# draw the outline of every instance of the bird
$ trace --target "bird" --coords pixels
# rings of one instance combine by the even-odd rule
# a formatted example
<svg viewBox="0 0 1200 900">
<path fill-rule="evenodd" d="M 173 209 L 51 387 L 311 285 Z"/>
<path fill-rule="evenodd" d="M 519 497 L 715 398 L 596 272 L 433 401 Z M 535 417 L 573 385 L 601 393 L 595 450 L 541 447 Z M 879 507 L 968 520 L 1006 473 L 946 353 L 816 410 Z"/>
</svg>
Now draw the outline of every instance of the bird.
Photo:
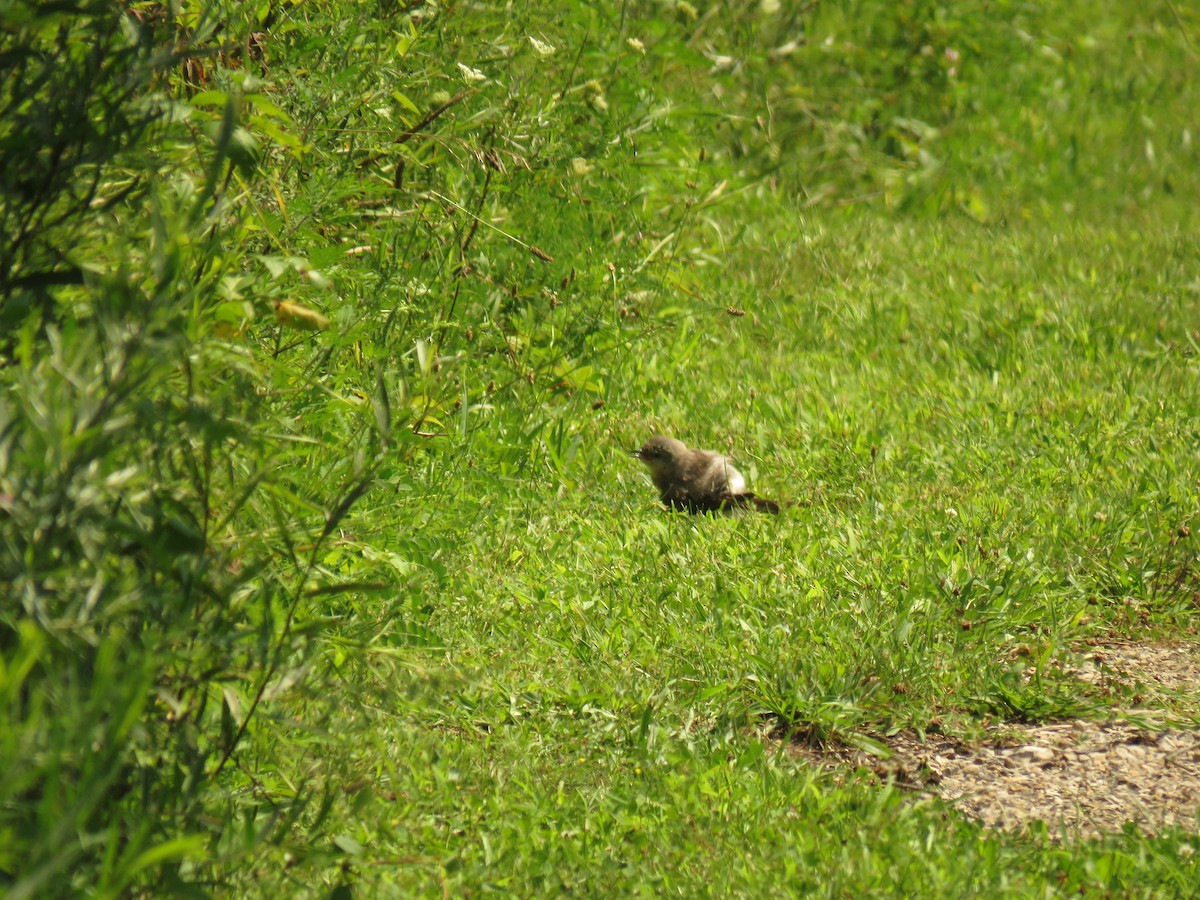
<svg viewBox="0 0 1200 900">
<path fill-rule="evenodd" d="M 630 452 L 646 465 L 663 503 L 672 509 L 693 513 L 714 512 L 731 512 L 741 508 L 776 514 L 780 512 L 780 503 L 757 496 L 746 489 L 744 477 L 725 457 L 713 451 L 688 448 L 682 441 L 663 435 L 655 435 L 646 441 L 640 449 Z"/>
</svg>

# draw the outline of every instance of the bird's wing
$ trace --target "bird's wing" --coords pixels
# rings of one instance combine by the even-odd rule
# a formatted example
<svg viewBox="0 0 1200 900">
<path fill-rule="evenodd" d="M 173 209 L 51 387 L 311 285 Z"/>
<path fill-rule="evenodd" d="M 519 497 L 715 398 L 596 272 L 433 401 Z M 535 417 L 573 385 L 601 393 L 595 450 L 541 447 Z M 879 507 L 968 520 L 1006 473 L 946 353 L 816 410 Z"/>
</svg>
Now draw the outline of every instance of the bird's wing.
<svg viewBox="0 0 1200 900">
<path fill-rule="evenodd" d="M 741 473 L 735 468 L 724 457 L 720 457 L 723 466 L 727 492 L 733 495 L 745 493 L 746 489 L 745 484 L 745 480 Z"/>
</svg>

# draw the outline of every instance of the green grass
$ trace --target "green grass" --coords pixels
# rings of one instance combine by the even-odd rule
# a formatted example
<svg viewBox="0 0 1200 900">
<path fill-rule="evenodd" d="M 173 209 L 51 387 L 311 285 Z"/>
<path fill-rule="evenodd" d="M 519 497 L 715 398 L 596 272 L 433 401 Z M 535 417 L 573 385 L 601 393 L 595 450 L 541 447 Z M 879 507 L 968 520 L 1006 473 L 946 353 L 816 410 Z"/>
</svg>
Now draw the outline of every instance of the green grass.
<svg viewBox="0 0 1200 900">
<path fill-rule="evenodd" d="M 110 57 L 143 64 L 132 109 L 172 109 L 136 139 L 89 135 L 73 186 L 99 171 L 100 197 L 81 200 L 43 171 L 44 195 L 5 180 L 5 223 L 42 209 L 32 239 L 0 245 L 0 464 L 0 885 L 15 895 L 426 896 L 470 894 L 937 896 L 1186 895 L 1196 880 L 1193 833 L 1060 841 L 1044 827 L 995 834 L 930 798 L 881 783 L 870 772 L 815 768 L 794 744 L 875 748 L 902 728 L 979 739 L 985 726 L 1120 714 L 1135 698 L 1075 681 L 1062 667 L 1093 638 L 1193 638 L 1200 591 L 1200 276 L 1196 273 L 1195 14 L 1169 3 L 1083 14 L 1066 5 L 853 3 L 765 13 L 766 3 L 522 5 L 382 4 L 370 11 L 316 1 L 259 13 L 220 4 L 115 38 Z M 694 517 L 663 512 L 632 449 L 657 431 L 730 454 L 758 493 L 787 502 L 781 516 Z M 32 102 L 5 124 L 4 160 L 29 157 L 46 131 Z M 60 60 L 84 42 L 52 18 L 12 30 Z M 317 334 L 280 327 L 272 300 L 318 308 L 334 325 Z M 263 28 L 271 35 L 258 65 L 208 51 Z M 181 39 L 203 50 L 207 82 L 190 86 L 171 50 Z M 1158 696 L 1170 723 L 1196 728 L 1194 699 Z M 60 89 L 106 97 L 103 66 Z"/>
<path fill-rule="evenodd" d="M 391 496 L 372 513 L 370 544 L 396 552 L 420 586 L 390 625 L 386 645 L 348 658 L 329 715 L 364 741 L 347 757 L 340 733 L 327 747 L 333 772 L 355 787 L 341 818 L 363 862 L 379 863 L 360 877 L 367 894 L 487 886 L 519 893 L 573 891 L 758 893 L 773 889 L 846 895 L 1188 890 L 1194 867 L 1175 851 L 1194 837 L 1144 838 L 1132 833 L 1061 852 L 1047 835 L 993 836 L 930 803 L 863 780 L 821 774 L 789 754 L 784 736 L 872 744 L 894 729 L 937 727 L 970 736 L 980 723 L 1099 716 L 1131 698 L 1104 696 L 1054 667 L 1091 637 L 1193 634 L 1195 553 L 1178 528 L 1195 526 L 1197 417 L 1188 238 L 1170 228 L 1155 242 L 1128 235 L 1098 260 L 1096 232 L 999 234 L 991 228 L 800 219 L 759 246 L 745 239 L 722 259 L 721 276 L 748 314 L 731 318 L 721 305 L 655 312 L 656 334 L 610 370 L 603 409 L 564 396 L 549 408 L 572 423 L 563 435 L 551 433 L 529 473 L 505 473 L 508 448 L 474 432 L 461 480 L 398 504 Z M 658 429 L 733 451 L 763 493 L 793 501 L 781 517 L 697 518 L 661 513 L 640 466 L 625 452 Z M 1184 698 L 1171 714 L 1194 728 L 1197 712 Z M 367 600 L 351 618 L 374 620 L 377 601 Z"/>
<path fill-rule="evenodd" d="M 369 706 L 384 707 L 402 689 L 416 694 L 400 713 L 364 713 L 376 740 L 355 763 L 370 786 L 356 837 L 373 858 L 426 858 L 422 867 L 372 876 L 370 890 L 450 883 L 529 891 L 589 890 L 755 893 L 775 887 L 850 895 L 862 892 L 947 894 L 1089 889 L 1180 891 L 1194 874 L 1174 848 L 1195 838 L 1145 839 L 1129 834 L 1061 855 L 1044 836 L 991 837 L 931 804 L 851 779 L 845 784 L 790 757 L 778 735 L 869 743 L 894 729 L 940 727 L 971 734 L 973 721 L 1038 721 L 1076 715 L 1103 717 L 1115 702 L 1050 666 L 1090 636 L 1190 634 L 1194 611 L 1193 552 L 1176 531 L 1196 518 L 1194 360 L 1187 332 L 1186 267 L 1158 269 L 1152 282 L 1176 301 L 1145 297 L 1134 258 L 1184 258 L 1170 233 L 1163 248 L 1130 241 L 1100 272 L 1075 270 L 1092 235 L 1001 237 L 984 228 L 884 227 L 807 222 L 762 248 L 747 242 L 725 262 L 729 280 L 746 297 L 746 315 L 680 313 L 618 379 L 607 406 L 578 427 L 579 447 L 570 466 L 488 488 L 493 461 L 476 449 L 477 503 L 444 509 L 439 519 L 460 527 L 429 548 L 429 538 L 391 544 L 415 564 L 431 554 L 440 573 L 420 617 L 419 641 L 437 644 L 377 673 Z M 722 520 L 662 514 L 629 448 L 659 428 L 723 448 L 730 443 L 764 493 L 794 501 L 782 516 Z M 1042 277 L 1023 302 L 1007 292 L 1032 257 Z M 409 514 L 387 510 L 398 531 Z M 439 827 L 410 824 L 446 814 Z M 1194 726 L 1194 708 L 1173 711 Z"/>
</svg>

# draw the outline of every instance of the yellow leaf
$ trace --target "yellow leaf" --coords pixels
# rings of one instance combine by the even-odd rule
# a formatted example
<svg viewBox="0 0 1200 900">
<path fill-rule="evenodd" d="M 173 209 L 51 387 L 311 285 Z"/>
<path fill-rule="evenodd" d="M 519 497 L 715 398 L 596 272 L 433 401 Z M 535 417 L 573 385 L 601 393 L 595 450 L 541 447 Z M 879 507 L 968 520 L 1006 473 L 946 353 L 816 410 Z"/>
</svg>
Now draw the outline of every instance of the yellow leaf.
<svg viewBox="0 0 1200 900">
<path fill-rule="evenodd" d="M 271 301 L 277 321 L 284 326 L 300 330 L 327 330 L 331 325 L 331 321 L 324 315 L 300 304 L 288 301 Z"/>
</svg>

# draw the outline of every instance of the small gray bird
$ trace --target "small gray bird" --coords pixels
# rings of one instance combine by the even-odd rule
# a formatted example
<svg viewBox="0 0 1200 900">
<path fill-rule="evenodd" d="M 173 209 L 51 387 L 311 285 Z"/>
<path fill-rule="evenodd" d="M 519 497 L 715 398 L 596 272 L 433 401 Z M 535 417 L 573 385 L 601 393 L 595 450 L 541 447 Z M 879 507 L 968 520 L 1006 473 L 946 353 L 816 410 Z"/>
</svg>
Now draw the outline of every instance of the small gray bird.
<svg viewBox="0 0 1200 900">
<path fill-rule="evenodd" d="M 712 451 L 687 448 L 681 441 L 662 435 L 652 437 L 638 450 L 631 452 L 649 468 L 653 483 L 659 491 L 662 502 L 674 509 L 697 513 L 712 511 L 727 511 L 751 507 L 761 512 L 778 513 L 781 505 L 773 501 L 758 497 L 746 490 L 744 477 L 725 457 Z"/>
</svg>

